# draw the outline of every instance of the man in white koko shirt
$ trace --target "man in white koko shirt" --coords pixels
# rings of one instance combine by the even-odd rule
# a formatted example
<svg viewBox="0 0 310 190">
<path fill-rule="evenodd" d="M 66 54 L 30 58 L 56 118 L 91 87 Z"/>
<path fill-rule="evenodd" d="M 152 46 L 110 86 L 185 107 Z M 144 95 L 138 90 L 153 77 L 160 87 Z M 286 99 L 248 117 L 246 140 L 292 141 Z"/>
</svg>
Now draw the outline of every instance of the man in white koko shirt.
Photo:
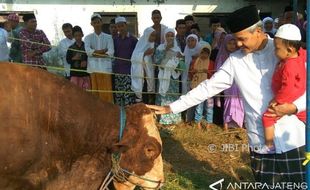
<svg viewBox="0 0 310 190">
<path fill-rule="evenodd" d="M 247 133 L 250 147 L 252 169 L 256 181 L 272 185 L 276 183 L 287 182 L 303 183 L 305 180 L 305 167 L 301 165 L 304 159 L 305 131 L 305 124 L 294 115 L 286 115 L 279 112 L 281 111 L 287 114 L 292 114 L 306 109 L 306 97 L 305 93 L 292 104 L 279 105 L 270 109 L 278 115 L 284 115 L 275 125 L 275 133 L 274 142 L 276 149 L 276 154 L 265 154 L 259 149 L 265 145 L 264 134 L 264 129 L 262 123 L 262 115 L 268 107 L 270 101 L 273 97 L 273 93 L 271 87 L 271 81 L 274 70 L 278 62 L 274 52 L 274 47 L 273 40 L 268 38 L 262 28 L 262 23 L 259 18 L 257 10 L 255 6 L 249 6 L 240 9 L 234 12 L 227 23 L 235 37 L 240 50 L 233 52 L 220 69 L 215 73 L 211 79 L 203 81 L 200 85 L 176 101 L 167 106 L 147 106 L 155 110 L 155 114 L 163 114 L 171 112 L 178 113 L 200 103 L 209 98 L 230 87 L 234 81 L 238 86 L 242 95 L 245 109 Z"/>
</svg>

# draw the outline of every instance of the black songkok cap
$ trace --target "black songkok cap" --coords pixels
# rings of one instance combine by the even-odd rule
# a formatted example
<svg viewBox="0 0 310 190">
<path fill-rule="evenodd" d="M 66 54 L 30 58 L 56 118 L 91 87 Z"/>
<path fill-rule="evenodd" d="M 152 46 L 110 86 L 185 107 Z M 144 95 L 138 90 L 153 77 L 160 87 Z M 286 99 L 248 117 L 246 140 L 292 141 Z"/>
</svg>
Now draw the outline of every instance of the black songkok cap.
<svg viewBox="0 0 310 190">
<path fill-rule="evenodd" d="M 184 20 L 187 21 L 194 21 L 194 19 L 192 15 L 188 15 L 184 17 Z"/>
<path fill-rule="evenodd" d="M 24 23 L 25 22 L 26 22 L 32 19 L 36 19 L 35 15 L 33 13 L 31 14 L 27 14 L 23 16 Z"/>
<path fill-rule="evenodd" d="M 293 11 L 293 7 L 291 6 L 286 6 L 284 10 L 284 13 Z"/>
<path fill-rule="evenodd" d="M 191 29 L 195 29 L 199 32 L 200 32 L 200 28 L 198 24 L 196 23 L 192 25 L 191 28 Z"/>
<path fill-rule="evenodd" d="M 255 5 L 250 5 L 252 6 L 247 6 L 242 8 L 235 11 L 230 15 L 228 20 L 227 23 L 228 27 L 232 33 L 236 33 L 241 31 L 253 25 L 259 21 L 260 20 L 259 16 L 258 11 Z"/>
<path fill-rule="evenodd" d="M 81 32 L 83 36 L 83 32 L 81 27 L 79 26 L 74 26 L 72 29 L 72 34 L 74 34 L 76 32 Z"/>
<path fill-rule="evenodd" d="M 184 24 L 185 26 L 186 23 L 184 19 L 178 19 L 176 22 L 176 26 L 181 25 L 179 24 Z"/>
<path fill-rule="evenodd" d="M 212 24 L 216 23 L 220 23 L 220 19 L 216 17 L 214 17 L 210 19 L 210 23 Z"/>
<path fill-rule="evenodd" d="M 153 10 L 152 13 L 152 17 L 154 14 L 158 14 L 161 15 L 161 12 L 160 11 L 156 9 L 157 10 Z"/>
</svg>

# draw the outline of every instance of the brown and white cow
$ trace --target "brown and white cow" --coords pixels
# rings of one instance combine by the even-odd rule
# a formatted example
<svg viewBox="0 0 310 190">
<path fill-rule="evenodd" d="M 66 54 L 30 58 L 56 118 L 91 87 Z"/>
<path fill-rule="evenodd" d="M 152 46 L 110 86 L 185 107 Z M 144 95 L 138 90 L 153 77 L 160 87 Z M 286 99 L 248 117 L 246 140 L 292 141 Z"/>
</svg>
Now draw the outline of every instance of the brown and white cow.
<svg viewBox="0 0 310 190">
<path fill-rule="evenodd" d="M 97 190 L 105 177 L 111 169 L 111 152 L 121 151 L 120 163 L 121 167 L 142 177 L 156 181 L 163 181 L 163 166 L 161 154 L 162 143 L 151 112 L 144 104 L 138 104 L 126 107 L 126 127 L 121 141 L 119 143 L 120 119 L 120 107 L 109 103 L 103 103 L 97 98 L 73 85 L 66 80 L 49 73 L 44 70 L 27 66 L 7 63 L 0 63 L 0 183 L 0 189 L 8 190 L 15 189 L 32 190 L 36 189 L 61 190 L 77 189 L 86 190 Z M 145 187 L 156 187 L 160 184 L 130 176 L 130 181 Z M 135 189 L 131 183 L 119 183 L 115 182 L 116 189 Z"/>
</svg>

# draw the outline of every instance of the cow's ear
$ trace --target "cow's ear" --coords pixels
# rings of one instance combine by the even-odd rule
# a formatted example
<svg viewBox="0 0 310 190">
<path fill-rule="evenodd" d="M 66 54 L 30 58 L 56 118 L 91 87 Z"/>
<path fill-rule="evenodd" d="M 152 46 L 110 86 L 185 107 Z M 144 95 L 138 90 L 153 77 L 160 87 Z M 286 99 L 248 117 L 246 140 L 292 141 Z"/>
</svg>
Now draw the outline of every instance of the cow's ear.
<svg viewBox="0 0 310 190">
<path fill-rule="evenodd" d="M 153 139 L 152 140 L 146 143 L 144 147 L 144 153 L 147 158 L 153 160 L 157 158 L 161 152 L 161 146 L 159 142 L 157 140 Z"/>
<path fill-rule="evenodd" d="M 129 148 L 129 146 L 120 142 L 120 143 L 113 144 L 112 147 L 112 153 L 117 153 L 115 152 L 121 153 L 126 152 Z"/>
</svg>

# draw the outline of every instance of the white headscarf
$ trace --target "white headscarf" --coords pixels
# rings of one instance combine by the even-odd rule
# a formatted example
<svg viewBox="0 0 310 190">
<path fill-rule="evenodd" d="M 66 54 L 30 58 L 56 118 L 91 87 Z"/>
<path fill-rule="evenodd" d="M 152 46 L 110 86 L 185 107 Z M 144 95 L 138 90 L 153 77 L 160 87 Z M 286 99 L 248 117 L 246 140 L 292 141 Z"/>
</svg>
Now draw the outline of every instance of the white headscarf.
<svg viewBox="0 0 310 190">
<path fill-rule="evenodd" d="M 148 49 L 150 48 L 154 48 L 154 42 L 149 42 L 150 35 L 155 31 L 152 27 L 149 27 L 145 29 L 142 36 L 137 43 L 133 53 L 134 55 L 134 52 L 144 52 Z"/>
<path fill-rule="evenodd" d="M 274 23 L 273 22 L 273 19 L 270 17 L 265 17 L 263 20 L 263 24 L 264 24 L 269 21 L 270 22 Z"/>
<path fill-rule="evenodd" d="M 152 61 L 152 55 L 144 56 L 145 51 L 150 48 L 154 48 L 154 42 L 149 42 L 150 35 L 155 31 L 152 27 L 149 27 L 144 30 L 144 32 L 142 36 L 137 43 L 132 55 L 131 60 L 132 63 L 131 68 L 131 88 L 136 94 L 137 98 L 142 98 L 142 92 L 144 80 L 144 70 L 145 70 L 147 78 L 148 88 L 148 92 L 152 92 L 155 90 L 154 79 L 154 69 Z"/>
<path fill-rule="evenodd" d="M 265 26 L 266 22 L 269 22 L 274 23 L 274 20 L 270 17 L 265 17 L 262 22 L 263 22 L 263 28 L 264 32 L 270 32 L 274 34 L 275 34 L 276 30 L 277 29 L 272 28 L 272 30 L 271 31 L 267 31 L 265 30 Z"/>
<path fill-rule="evenodd" d="M 189 66 L 191 62 L 192 58 L 192 56 L 197 55 L 200 53 L 201 49 L 201 45 L 199 43 L 198 36 L 194 34 L 189 34 L 191 35 L 187 36 L 186 41 L 187 42 L 189 38 L 194 38 L 196 42 L 196 46 L 193 48 L 189 48 L 187 44 L 184 51 L 185 61 L 186 65 L 188 65 Z"/>
<path fill-rule="evenodd" d="M 162 69 L 159 69 L 158 77 L 159 79 L 159 93 L 163 96 L 165 96 L 167 91 L 169 90 L 171 75 L 173 79 L 177 79 L 180 75 L 180 72 L 179 72 L 175 70 L 179 63 L 179 59 L 175 56 L 170 59 L 167 62 L 164 66 L 166 66 Z M 165 42 L 159 46 L 158 47 L 157 49 L 162 51 L 166 49 L 167 45 L 167 41 L 166 36 L 167 33 L 172 32 L 174 35 L 175 33 L 174 29 L 168 28 L 166 30 L 165 28 L 164 36 Z M 181 53 L 181 49 L 178 47 L 177 42 L 175 36 L 174 37 L 174 44 L 172 48 L 170 48 L 170 50 L 176 53 Z"/>
<path fill-rule="evenodd" d="M 190 86 L 188 82 L 187 83 L 188 78 L 188 74 L 190 65 L 192 60 L 192 56 L 197 55 L 199 54 L 201 50 L 201 46 L 199 43 L 198 36 L 194 34 L 190 34 L 192 35 L 187 36 L 186 41 L 187 42 L 189 38 L 194 38 L 196 42 L 196 46 L 193 48 L 189 48 L 187 44 L 184 51 L 185 60 L 186 70 L 183 71 L 182 76 L 182 94 L 186 94 L 190 87 Z"/>
<path fill-rule="evenodd" d="M 171 28 L 166 28 L 164 32 L 164 43 L 159 45 L 157 48 L 159 49 L 157 50 L 164 50 L 167 46 L 166 34 L 170 32 L 174 34 L 175 35 L 175 30 Z M 181 51 L 179 47 L 178 46 L 175 36 L 174 35 L 174 46 L 170 49 L 175 52 L 180 52 L 181 54 Z"/>
</svg>

